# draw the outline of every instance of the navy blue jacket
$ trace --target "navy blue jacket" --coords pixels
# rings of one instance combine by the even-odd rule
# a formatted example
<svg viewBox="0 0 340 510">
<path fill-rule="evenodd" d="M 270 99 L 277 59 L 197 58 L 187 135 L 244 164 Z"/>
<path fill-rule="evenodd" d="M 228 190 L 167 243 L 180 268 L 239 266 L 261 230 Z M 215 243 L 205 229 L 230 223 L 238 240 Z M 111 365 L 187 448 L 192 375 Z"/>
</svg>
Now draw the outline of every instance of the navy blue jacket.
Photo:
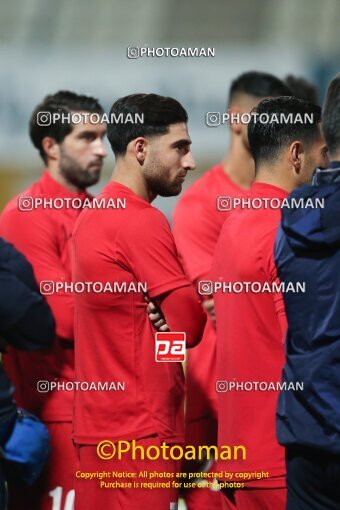
<svg viewBox="0 0 340 510">
<path fill-rule="evenodd" d="M 49 348 L 52 344 L 55 334 L 55 326 L 52 313 L 47 303 L 40 293 L 34 278 L 33 270 L 27 259 L 10 244 L 0 237 L 0 351 L 8 344 L 25 351 L 32 351 Z M 16 414 L 16 408 L 13 398 L 14 389 L 0 364 L 0 445 L 5 442 L 11 430 Z"/>
<path fill-rule="evenodd" d="M 283 372 L 283 380 L 289 382 L 304 382 L 304 389 L 300 391 L 281 391 L 277 412 L 277 434 L 279 442 L 284 446 L 299 445 L 321 449 L 330 453 L 340 454 L 340 163 L 333 163 L 328 170 L 317 170 L 312 185 L 304 186 L 294 191 L 290 196 L 297 198 L 324 198 L 324 208 L 283 208 L 281 224 L 278 231 L 275 249 L 275 259 L 281 281 L 306 282 L 306 293 L 284 293 L 284 299 L 289 327 L 286 340 L 286 362 Z"/>
</svg>

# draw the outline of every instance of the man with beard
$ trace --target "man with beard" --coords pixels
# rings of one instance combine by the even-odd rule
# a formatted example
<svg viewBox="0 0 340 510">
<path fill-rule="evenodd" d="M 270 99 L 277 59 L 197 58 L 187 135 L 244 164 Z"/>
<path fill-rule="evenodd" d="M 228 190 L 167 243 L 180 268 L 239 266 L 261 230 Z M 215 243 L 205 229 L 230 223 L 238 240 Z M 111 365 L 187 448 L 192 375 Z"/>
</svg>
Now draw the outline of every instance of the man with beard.
<svg viewBox="0 0 340 510">
<path fill-rule="evenodd" d="M 189 352 L 187 367 L 188 392 L 186 410 L 186 434 L 188 443 L 198 445 L 217 445 L 217 396 L 215 387 L 216 381 L 216 331 L 214 302 L 210 291 L 202 292 L 199 281 L 211 279 L 210 270 L 215 248 L 223 224 L 233 211 L 228 205 L 230 199 L 245 196 L 254 178 L 255 168 L 247 138 L 247 125 L 235 120 L 230 125 L 230 143 L 225 159 L 220 163 L 209 170 L 191 186 L 185 192 L 177 204 L 174 215 L 173 232 L 183 266 L 192 283 L 198 287 L 203 306 L 209 315 L 202 341 L 196 350 Z M 247 114 L 264 98 L 290 94 L 289 90 L 278 78 L 268 73 L 249 71 L 235 78 L 230 87 L 228 102 L 228 111 L 235 118 Z M 220 497 L 218 493 L 209 489 L 190 489 L 184 494 L 188 510 L 221 509 Z M 185 470 L 196 472 L 208 469 L 214 471 L 214 465 L 208 462 L 199 466 L 192 462 L 188 462 Z"/>
<path fill-rule="evenodd" d="M 134 94 L 120 99 L 113 104 L 111 112 L 118 119 L 122 113 L 144 115 L 143 122 L 117 125 L 111 122 L 108 126 L 108 137 L 116 158 L 112 181 L 105 187 L 101 196 L 106 199 L 125 199 L 125 207 L 111 211 L 103 209 L 85 210 L 79 217 L 74 232 L 74 281 L 114 281 L 120 284 L 145 284 L 145 292 L 98 294 L 92 292 L 77 294 L 75 298 L 76 320 L 75 324 L 76 340 L 75 363 L 77 380 L 120 381 L 125 383 L 125 391 L 77 392 L 75 398 L 74 429 L 79 458 L 79 472 L 109 471 L 114 472 L 134 472 L 133 482 L 134 488 L 120 486 L 108 491 L 103 490 L 96 479 L 88 480 L 76 478 L 76 491 L 75 508 L 82 510 L 114 508 L 118 510 L 148 508 L 159 510 L 168 509 L 177 502 L 178 490 L 173 482 L 180 469 L 180 460 L 175 460 L 162 452 L 158 458 L 154 450 L 165 445 L 183 445 L 183 413 L 184 377 L 181 362 L 156 362 L 155 357 L 155 330 L 145 312 L 145 295 L 158 306 L 172 332 L 186 332 L 186 347 L 192 347 L 200 341 L 206 318 L 196 295 L 179 262 L 174 241 L 168 222 L 162 213 L 150 205 L 157 195 L 174 196 L 180 193 L 187 172 L 196 168 L 190 148 L 191 141 L 187 129 L 187 113 L 175 99 L 154 94 Z M 158 483 L 167 482 L 169 487 L 143 488 L 143 483 L 151 481 L 142 474 L 151 470 L 155 475 L 152 481 Z M 126 442 L 124 449 L 130 448 L 130 452 L 112 458 L 110 444 L 118 451 L 121 440 Z M 142 457 L 139 447 L 150 448 L 154 460 Z M 108 447 L 99 458 L 97 444 L 110 440 Z M 134 458 L 130 453 L 135 441 L 139 450 Z M 161 478 L 163 472 L 169 473 L 171 478 Z M 111 460 L 100 460 L 105 456 Z"/>
<path fill-rule="evenodd" d="M 232 460 L 219 464 L 218 469 L 228 471 L 227 485 L 222 489 L 223 508 L 242 510 L 285 509 L 286 491 L 284 449 L 277 443 L 275 431 L 275 415 L 278 393 L 277 384 L 280 380 L 284 359 L 284 337 L 286 330 L 286 319 L 282 295 L 285 289 L 280 289 L 274 258 L 274 242 L 280 219 L 280 207 L 292 190 L 310 181 L 314 170 L 317 166 L 327 164 L 326 147 L 321 131 L 321 107 L 292 97 L 280 97 L 260 102 L 248 126 L 248 140 L 255 164 L 255 179 L 245 204 L 233 213 L 223 225 L 216 247 L 212 267 L 213 280 L 221 285 L 221 292 L 215 288 L 214 296 L 216 309 L 217 337 L 218 419 L 218 444 L 243 444 L 247 451 L 246 458 Z M 244 488 L 239 488 L 240 474 L 252 474 L 243 478 Z"/>
<path fill-rule="evenodd" d="M 35 277 L 51 308 L 56 322 L 56 340 L 52 349 L 43 353 L 24 353 L 11 351 L 3 358 L 6 371 L 16 387 L 16 400 L 19 405 L 39 416 L 48 427 L 51 437 L 52 454 L 43 475 L 31 489 L 18 491 L 16 487 L 10 487 L 10 509 L 21 510 L 50 510 L 54 508 L 71 508 L 74 496 L 73 483 L 75 460 L 75 451 L 72 441 L 72 413 L 73 391 L 38 392 L 47 390 L 43 385 L 39 388 L 39 381 L 53 381 L 64 383 L 74 380 L 73 317 L 74 313 L 73 296 L 70 292 L 53 293 L 51 289 L 56 281 L 71 283 L 70 240 L 74 225 L 81 209 L 76 205 L 92 198 L 85 189 L 98 182 L 106 152 L 102 141 L 107 127 L 101 122 L 90 122 L 88 114 L 92 114 L 95 121 L 104 113 L 97 99 L 67 91 L 61 91 L 47 97 L 35 109 L 30 120 L 30 134 L 33 144 L 39 151 L 46 167 L 41 178 L 7 205 L 0 218 L 0 234 L 25 255 L 33 267 Z M 44 199 L 48 206 L 38 205 L 38 199 Z M 74 208 L 69 205 L 74 198 L 78 201 Z M 76 124 L 69 123 L 74 113 L 75 119 Z M 57 208 L 52 208 L 55 198 Z"/>
</svg>

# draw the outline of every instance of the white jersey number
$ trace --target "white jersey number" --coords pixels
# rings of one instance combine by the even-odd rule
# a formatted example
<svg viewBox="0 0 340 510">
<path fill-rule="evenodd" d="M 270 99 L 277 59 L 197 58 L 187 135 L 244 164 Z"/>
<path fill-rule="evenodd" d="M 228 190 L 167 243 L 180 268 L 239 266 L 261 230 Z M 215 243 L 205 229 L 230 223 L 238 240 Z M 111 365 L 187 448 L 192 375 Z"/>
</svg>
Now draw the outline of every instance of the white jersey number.
<svg viewBox="0 0 340 510">
<path fill-rule="evenodd" d="M 69 510 L 74 510 L 74 504 L 75 492 L 74 490 L 70 490 L 67 494 L 64 507 L 63 509 L 61 507 L 62 495 L 63 491 L 62 487 L 58 486 L 53 490 L 49 492 L 49 494 L 52 498 L 53 499 L 52 506 L 52 510 Z"/>
</svg>

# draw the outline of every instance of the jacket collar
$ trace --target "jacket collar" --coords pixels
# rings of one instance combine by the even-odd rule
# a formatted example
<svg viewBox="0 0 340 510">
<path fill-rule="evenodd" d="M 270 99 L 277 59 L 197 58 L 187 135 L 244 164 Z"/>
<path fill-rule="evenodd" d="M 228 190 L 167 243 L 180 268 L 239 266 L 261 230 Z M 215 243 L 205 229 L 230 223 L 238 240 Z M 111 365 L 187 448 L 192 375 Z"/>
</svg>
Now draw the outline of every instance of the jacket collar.
<svg viewBox="0 0 340 510">
<path fill-rule="evenodd" d="M 332 162 L 329 168 L 325 170 L 321 169 L 316 169 L 315 173 L 313 177 L 312 184 L 315 185 L 327 184 L 340 183 L 340 162 Z"/>
</svg>

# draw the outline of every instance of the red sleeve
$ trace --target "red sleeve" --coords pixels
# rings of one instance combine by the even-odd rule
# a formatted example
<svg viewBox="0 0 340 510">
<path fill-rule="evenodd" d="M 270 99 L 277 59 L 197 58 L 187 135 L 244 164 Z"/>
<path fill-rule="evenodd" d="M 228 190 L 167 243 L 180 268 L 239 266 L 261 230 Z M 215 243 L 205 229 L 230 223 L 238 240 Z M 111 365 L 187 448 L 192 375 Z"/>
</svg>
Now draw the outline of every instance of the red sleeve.
<svg viewBox="0 0 340 510">
<path fill-rule="evenodd" d="M 123 226 L 117 238 L 116 245 L 116 254 L 117 258 L 126 268 L 132 272 L 138 282 L 146 282 L 148 290 L 148 296 L 152 298 L 156 297 L 178 288 L 191 285 L 188 280 L 179 261 L 175 243 L 168 223 L 164 215 L 159 211 L 151 206 L 138 212 L 133 219 Z"/>
<path fill-rule="evenodd" d="M 266 263 L 266 269 L 268 281 L 271 283 L 277 282 L 275 283 L 280 286 L 280 281 L 278 275 L 274 257 L 274 248 L 277 228 L 270 233 L 268 240 L 268 249 L 267 253 L 269 254 L 268 259 Z M 274 300 L 275 309 L 279 322 L 282 335 L 283 339 L 285 337 L 287 329 L 287 321 L 283 297 L 282 292 L 277 292 L 273 294 Z"/>
<path fill-rule="evenodd" d="M 206 278 L 210 273 L 213 251 L 214 246 L 211 246 L 211 229 L 207 219 L 206 208 L 202 200 L 194 197 L 187 197 L 183 196 L 179 201 L 174 211 L 172 228 L 176 244 L 183 267 L 191 282 L 196 283 L 198 280 Z"/>
<path fill-rule="evenodd" d="M 206 314 L 204 313 L 200 302 L 192 287 L 182 287 L 171 292 L 157 299 L 156 300 L 162 311 L 168 325 L 171 331 L 186 332 L 186 346 L 189 348 L 196 346 L 200 341 L 202 337 L 207 318 Z"/>
<path fill-rule="evenodd" d="M 70 268 L 64 267 L 60 259 L 57 238 L 53 221 L 49 218 L 48 214 L 43 214 L 38 210 L 33 210 L 25 213 L 14 208 L 2 214 L 0 222 L 0 229 L 1 235 L 27 257 L 32 266 L 36 280 L 39 286 L 41 281 L 60 281 L 71 282 Z M 63 338 L 73 340 L 73 323 L 74 307 L 72 294 L 59 292 L 57 294 L 45 295 L 46 299 L 53 313 L 56 323 L 56 334 Z"/>
</svg>

